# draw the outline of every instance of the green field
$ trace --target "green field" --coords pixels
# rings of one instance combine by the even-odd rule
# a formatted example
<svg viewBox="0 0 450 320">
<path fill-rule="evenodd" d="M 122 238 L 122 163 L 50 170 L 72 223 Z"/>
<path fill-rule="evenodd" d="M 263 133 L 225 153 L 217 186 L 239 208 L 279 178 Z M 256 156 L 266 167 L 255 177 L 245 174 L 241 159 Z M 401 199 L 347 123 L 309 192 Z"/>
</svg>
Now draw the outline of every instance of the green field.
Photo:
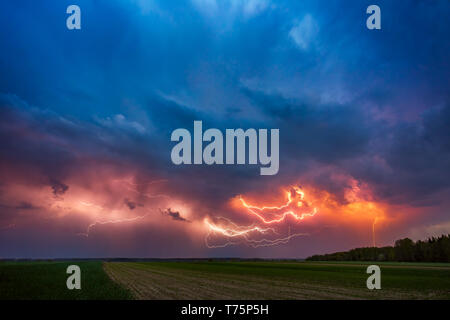
<svg viewBox="0 0 450 320">
<path fill-rule="evenodd" d="M 132 296 L 129 291 L 112 281 L 103 270 L 101 261 L 76 261 L 74 262 L 0 262 L 0 300 L 11 299 L 74 299 L 78 300 L 101 299 L 131 299 Z M 66 281 L 69 275 L 66 272 L 67 267 L 72 264 L 77 264 L 81 269 L 81 290 L 68 290 L 66 286 Z"/>
<path fill-rule="evenodd" d="M 377 263 L 381 268 L 381 290 L 367 290 L 366 285 L 366 267 L 371 263 L 347 262 L 220 262 L 211 261 L 187 262 L 78 262 L 0 262 L 0 299 L 195 299 L 450 299 L 450 265 L 443 263 L 428 264 L 424 263 Z M 67 290 L 66 285 L 66 269 L 69 264 L 78 264 L 82 271 L 82 290 Z"/>
<path fill-rule="evenodd" d="M 284 262 L 169 262 L 127 263 L 107 263 L 105 267 L 107 271 L 115 280 L 131 290 L 137 298 L 144 299 L 450 299 L 450 266 L 446 264 L 431 264 L 389 263 L 381 264 L 381 290 L 367 290 L 366 279 L 370 275 L 366 274 L 367 263 L 301 262 L 294 263 Z"/>
</svg>

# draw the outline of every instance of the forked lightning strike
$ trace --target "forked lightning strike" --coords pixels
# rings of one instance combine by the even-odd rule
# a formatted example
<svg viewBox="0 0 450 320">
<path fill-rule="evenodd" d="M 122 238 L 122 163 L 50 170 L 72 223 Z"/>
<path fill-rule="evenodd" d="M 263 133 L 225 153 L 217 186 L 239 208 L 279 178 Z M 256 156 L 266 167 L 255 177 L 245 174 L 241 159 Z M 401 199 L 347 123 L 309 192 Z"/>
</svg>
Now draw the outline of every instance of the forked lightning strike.
<svg viewBox="0 0 450 320">
<path fill-rule="evenodd" d="M 138 216 L 130 218 L 119 219 L 100 221 L 96 221 L 90 224 L 87 228 L 86 233 L 78 233 L 78 235 L 89 237 L 89 236 L 91 229 L 97 225 L 114 224 L 122 223 L 131 222 L 138 220 L 144 219 L 145 217 L 149 215 L 149 213 L 147 213 L 141 216 Z"/>
<path fill-rule="evenodd" d="M 145 197 L 150 198 L 168 197 L 167 195 L 159 194 L 145 194 L 139 192 L 138 187 L 142 185 L 145 186 L 161 183 L 168 182 L 165 179 L 157 180 L 138 184 L 126 179 L 117 179 L 113 181 L 116 181 L 122 183 L 125 189 L 141 195 Z M 95 221 L 88 226 L 85 233 L 78 233 L 78 235 L 89 237 L 91 229 L 98 225 L 113 224 L 132 222 L 143 219 L 149 215 L 149 212 L 146 214 L 129 218 L 113 219 L 107 220 Z M 100 210 L 104 210 L 104 207 L 89 202 L 83 201 L 78 202 L 83 206 L 90 207 Z"/>
<path fill-rule="evenodd" d="M 288 216 L 292 216 L 296 220 L 302 220 L 307 217 L 313 217 L 317 212 L 317 208 L 313 208 L 312 212 L 299 214 L 292 210 L 284 211 L 284 209 L 292 207 L 304 207 L 304 192 L 297 187 L 292 188 L 295 193 L 295 195 L 299 195 L 300 201 L 293 203 L 294 201 L 292 197 L 292 191 L 287 191 L 287 196 L 288 200 L 287 203 L 281 206 L 267 206 L 259 207 L 247 204 L 245 200 L 240 195 L 239 199 L 244 207 L 248 209 L 251 213 L 257 216 L 263 223 L 267 224 L 278 223 L 283 221 Z M 262 214 L 265 211 L 283 211 L 282 214 L 275 214 L 276 218 L 270 219 L 265 218 Z"/>
<path fill-rule="evenodd" d="M 288 243 L 290 239 L 300 236 L 305 236 L 309 234 L 304 233 L 300 233 L 290 234 L 290 230 L 288 236 L 280 238 L 273 239 L 273 240 L 264 238 L 259 240 L 251 239 L 249 237 L 252 233 L 256 233 L 265 234 L 271 232 L 274 234 L 279 235 L 273 228 L 262 228 L 253 226 L 245 227 L 240 227 L 236 225 L 227 219 L 221 218 L 228 221 L 228 223 L 232 224 L 235 229 L 228 227 L 222 227 L 210 222 L 208 219 L 205 219 L 205 223 L 209 227 L 209 231 L 205 239 L 206 246 L 209 248 L 220 248 L 241 243 L 243 238 L 245 243 L 250 246 L 254 248 L 260 247 L 271 246 Z M 210 244 L 210 238 L 212 233 L 220 234 L 229 239 L 239 238 L 241 241 L 235 240 L 236 241 L 229 240 L 222 244 L 218 245 L 214 245 Z"/>
<path fill-rule="evenodd" d="M 290 227 L 287 237 L 279 237 L 279 234 L 274 227 L 268 228 L 254 225 L 248 226 L 240 226 L 224 218 L 219 218 L 227 222 L 223 224 L 214 223 L 206 219 L 204 221 L 208 229 L 208 233 L 205 239 L 206 246 L 210 248 L 224 247 L 241 243 L 244 243 L 252 247 L 270 246 L 287 243 L 291 239 L 295 237 L 308 235 L 304 233 L 298 233 L 290 234 Z M 241 195 L 239 198 L 241 204 L 251 214 L 258 217 L 258 222 L 264 225 L 280 225 L 289 216 L 293 217 L 297 222 L 303 220 L 307 217 L 312 217 L 317 213 L 317 209 L 313 207 L 312 211 L 304 213 L 296 212 L 296 208 L 309 208 L 310 206 L 304 199 L 304 193 L 299 187 L 293 187 L 287 193 L 287 202 L 280 206 L 264 206 L 260 207 L 248 204 Z M 228 240 L 224 243 L 219 245 L 213 245 L 209 242 L 212 235 L 222 236 Z M 269 233 L 278 236 L 273 239 L 266 238 Z M 261 239 L 253 239 L 252 237 L 258 235 L 264 237 Z"/>
</svg>

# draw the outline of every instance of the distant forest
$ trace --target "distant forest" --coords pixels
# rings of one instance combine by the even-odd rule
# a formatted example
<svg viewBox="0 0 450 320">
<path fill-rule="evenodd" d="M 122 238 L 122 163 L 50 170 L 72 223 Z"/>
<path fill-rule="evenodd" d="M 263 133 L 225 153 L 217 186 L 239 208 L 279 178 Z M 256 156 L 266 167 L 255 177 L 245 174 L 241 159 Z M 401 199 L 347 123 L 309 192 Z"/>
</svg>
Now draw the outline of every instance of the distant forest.
<svg viewBox="0 0 450 320">
<path fill-rule="evenodd" d="M 394 246 L 357 248 L 349 251 L 320 255 L 314 255 L 305 259 L 308 261 L 383 261 L 406 262 L 450 262 L 450 234 L 430 238 L 425 241 L 420 240 L 416 242 L 408 238 L 397 240 Z"/>
</svg>

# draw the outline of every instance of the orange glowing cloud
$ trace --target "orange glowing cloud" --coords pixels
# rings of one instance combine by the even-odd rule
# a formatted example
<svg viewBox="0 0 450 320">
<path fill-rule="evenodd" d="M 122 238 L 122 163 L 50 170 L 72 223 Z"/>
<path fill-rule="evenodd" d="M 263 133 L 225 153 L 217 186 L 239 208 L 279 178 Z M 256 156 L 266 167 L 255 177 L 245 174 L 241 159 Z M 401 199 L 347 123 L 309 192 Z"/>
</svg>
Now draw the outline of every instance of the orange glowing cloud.
<svg viewBox="0 0 450 320">
<path fill-rule="evenodd" d="M 230 206 L 235 211 L 239 212 L 247 223 L 238 223 L 229 219 L 220 218 L 215 221 L 208 219 L 204 221 L 207 231 L 206 243 L 208 247 L 218 247 L 242 243 L 253 247 L 274 245 L 286 243 L 291 239 L 298 236 L 305 236 L 325 226 L 348 227 L 358 230 L 367 230 L 367 234 L 371 239 L 372 246 L 376 246 L 376 235 L 377 227 L 388 220 L 390 207 L 386 204 L 375 201 L 370 189 L 367 185 L 359 183 L 351 178 L 347 184 L 351 186 L 345 190 L 343 200 L 324 190 L 319 190 L 311 186 L 302 187 L 290 186 L 282 189 L 281 195 L 285 195 L 283 201 L 277 192 L 275 195 L 266 194 L 262 195 L 254 194 L 247 197 L 241 195 L 230 200 Z M 274 199 L 272 203 L 267 203 L 269 199 Z"/>
</svg>

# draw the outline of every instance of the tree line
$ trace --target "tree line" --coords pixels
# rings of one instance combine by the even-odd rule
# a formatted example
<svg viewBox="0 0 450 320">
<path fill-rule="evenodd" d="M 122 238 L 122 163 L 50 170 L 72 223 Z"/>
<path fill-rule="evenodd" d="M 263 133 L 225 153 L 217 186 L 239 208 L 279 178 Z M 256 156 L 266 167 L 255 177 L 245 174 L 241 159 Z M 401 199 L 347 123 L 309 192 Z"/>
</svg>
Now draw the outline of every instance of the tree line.
<svg viewBox="0 0 450 320">
<path fill-rule="evenodd" d="M 320 255 L 314 255 L 305 259 L 308 261 L 383 261 L 406 262 L 450 262 L 450 234 L 437 237 L 431 237 L 424 241 L 420 240 L 415 242 L 408 238 L 401 239 L 396 241 L 394 246 L 378 247 L 372 247 L 356 248 L 349 251 Z"/>
</svg>

